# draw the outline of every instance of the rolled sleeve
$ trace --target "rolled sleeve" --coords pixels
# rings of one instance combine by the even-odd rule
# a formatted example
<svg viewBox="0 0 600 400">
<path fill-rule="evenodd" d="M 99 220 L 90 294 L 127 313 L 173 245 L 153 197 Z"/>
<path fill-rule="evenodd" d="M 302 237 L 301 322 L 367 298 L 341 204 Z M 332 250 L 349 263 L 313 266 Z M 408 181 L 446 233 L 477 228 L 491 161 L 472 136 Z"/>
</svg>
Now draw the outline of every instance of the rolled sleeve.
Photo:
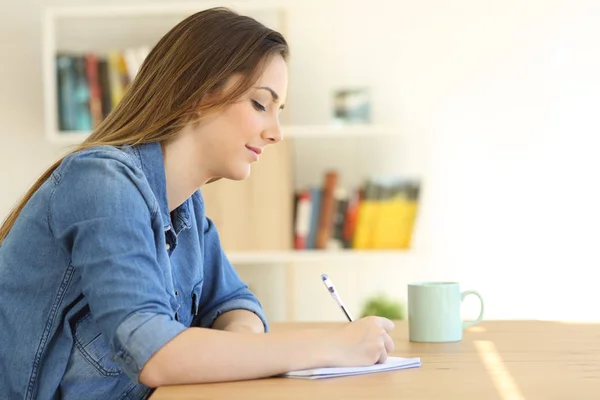
<svg viewBox="0 0 600 400">
<path fill-rule="evenodd" d="M 124 372 L 133 380 L 137 382 L 142 368 L 151 356 L 167 343 L 186 329 L 184 325 L 171 319 L 168 315 L 141 312 L 132 315 L 121 324 L 116 331 L 117 349 L 115 360 L 121 364 Z"/>
<path fill-rule="evenodd" d="M 247 298 L 236 298 L 225 302 L 214 308 L 208 312 L 199 320 L 199 326 L 208 328 L 212 326 L 214 322 L 221 314 L 234 310 L 246 310 L 252 312 L 260 318 L 264 326 L 265 333 L 269 331 L 268 322 L 261 307 L 256 300 Z"/>
</svg>

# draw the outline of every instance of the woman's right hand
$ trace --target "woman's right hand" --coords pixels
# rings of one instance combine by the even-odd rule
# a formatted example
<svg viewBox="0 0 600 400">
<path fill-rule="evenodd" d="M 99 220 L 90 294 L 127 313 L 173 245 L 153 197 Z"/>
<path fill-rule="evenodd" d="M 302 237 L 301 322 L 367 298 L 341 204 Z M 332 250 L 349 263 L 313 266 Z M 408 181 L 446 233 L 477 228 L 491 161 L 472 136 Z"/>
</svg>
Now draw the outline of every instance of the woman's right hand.
<svg viewBox="0 0 600 400">
<path fill-rule="evenodd" d="M 394 344 L 389 334 L 394 327 L 394 323 L 385 317 L 368 316 L 347 324 L 330 332 L 328 343 L 332 365 L 339 367 L 364 366 L 372 365 L 376 363 L 384 363 L 387 359 L 388 354 L 392 352 L 394 348 Z"/>
</svg>

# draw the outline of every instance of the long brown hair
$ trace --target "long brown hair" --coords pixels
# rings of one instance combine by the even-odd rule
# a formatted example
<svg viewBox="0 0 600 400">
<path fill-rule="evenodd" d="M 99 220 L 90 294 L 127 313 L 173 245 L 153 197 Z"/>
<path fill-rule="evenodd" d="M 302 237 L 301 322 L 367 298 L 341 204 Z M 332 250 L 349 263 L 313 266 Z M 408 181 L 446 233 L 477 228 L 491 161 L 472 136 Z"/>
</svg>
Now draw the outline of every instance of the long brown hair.
<svg viewBox="0 0 600 400">
<path fill-rule="evenodd" d="M 268 28 L 251 17 L 241 15 L 227 8 L 217 7 L 198 12 L 186 18 L 170 30 L 154 47 L 144 61 L 136 77 L 130 84 L 120 102 L 89 136 L 70 153 L 99 145 L 122 146 L 165 141 L 173 136 L 186 125 L 197 121 L 203 113 L 213 112 L 235 101 L 248 91 L 262 73 L 268 59 L 278 54 L 287 60 L 289 49 L 286 41 L 280 33 Z M 64 156 L 42 174 L 8 215 L 0 228 L 0 246 L 6 237 L 26 203 L 62 162 Z M 234 89 L 220 96 L 210 96 L 211 101 L 202 101 L 209 94 L 217 93 L 231 76 L 239 74 L 241 78 Z"/>
</svg>

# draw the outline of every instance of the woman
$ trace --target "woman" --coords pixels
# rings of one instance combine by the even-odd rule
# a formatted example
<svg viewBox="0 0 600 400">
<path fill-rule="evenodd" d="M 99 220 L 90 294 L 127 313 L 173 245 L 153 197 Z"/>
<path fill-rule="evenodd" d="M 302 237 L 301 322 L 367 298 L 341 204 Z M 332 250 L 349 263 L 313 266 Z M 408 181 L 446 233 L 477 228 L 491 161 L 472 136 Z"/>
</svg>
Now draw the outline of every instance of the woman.
<svg viewBox="0 0 600 400">
<path fill-rule="evenodd" d="M 200 12 L 182 21 L 161 39 L 148 56 L 121 102 L 83 144 L 44 173 L 0 227 L 0 341 L 3 348 L 0 363 L 0 398 L 79 399 L 145 398 L 156 386 L 259 378 L 310 367 L 366 365 L 384 361 L 394 345 L 387 332 L 394 327 L 390 320 L 374 317 L 361 319 L 336 329 L 270 333 L 259 302 L 241 281 L 223 253 L 215 227 L 207 217 L 199 187 L 217 178 L 244 180 L 266 146 L 282 140 L 277 116 L 286 101 L 288 47 L 283 37 L 250 18 L 219 8 Z"/>
</svg>

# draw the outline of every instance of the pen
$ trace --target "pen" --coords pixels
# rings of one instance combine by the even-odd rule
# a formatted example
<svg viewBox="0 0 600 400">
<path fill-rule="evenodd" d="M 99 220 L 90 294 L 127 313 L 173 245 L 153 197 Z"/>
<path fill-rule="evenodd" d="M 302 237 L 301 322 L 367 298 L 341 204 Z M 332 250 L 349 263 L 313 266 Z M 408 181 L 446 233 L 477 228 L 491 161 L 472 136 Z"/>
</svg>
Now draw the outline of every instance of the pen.
<svg viewBox="0 0 600 400">
<path fill-rule="evenodd" d="M 349 321 L 352 322 L 353 320 L 342 301 L 337 292 L 333 284 L 329 278 L 326 274 L 321 274 L 321 278 L 323 282 L 331 296 L 338 305 L 342 310 Z"/>
</svg>

